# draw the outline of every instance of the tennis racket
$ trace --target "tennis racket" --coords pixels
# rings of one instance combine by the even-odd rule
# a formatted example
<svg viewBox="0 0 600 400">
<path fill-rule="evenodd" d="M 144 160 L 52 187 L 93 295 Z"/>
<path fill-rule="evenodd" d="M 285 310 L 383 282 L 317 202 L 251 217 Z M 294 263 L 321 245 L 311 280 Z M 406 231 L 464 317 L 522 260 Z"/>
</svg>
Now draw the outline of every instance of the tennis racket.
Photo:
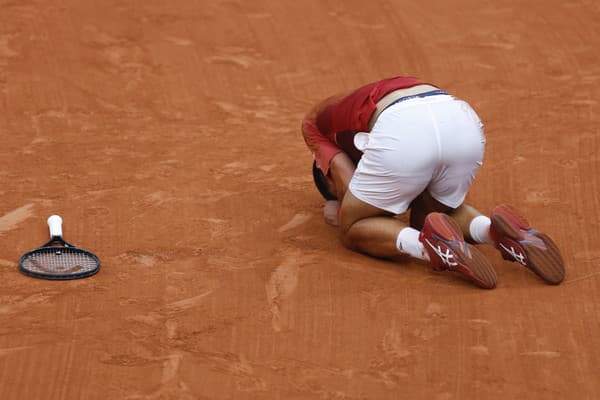
<svg viewBox="0 0 600 400">
<path fill-rule="evenodd" d="M 19 262 L 20 270 L 25 274 L 33 277 L 54 280 L 64 280 L 84 278 L 96 274 L 100 268 L 100 260 L 96 255 L 86 250 L 77 247 L 67 242 L 63 238 L 62 227 L 62 218 L 57 215 L 52 215 L 47 221 L 50 232 L 50 241 L 42 246 L 28 252 L 21 257 Z"/>
</svg>

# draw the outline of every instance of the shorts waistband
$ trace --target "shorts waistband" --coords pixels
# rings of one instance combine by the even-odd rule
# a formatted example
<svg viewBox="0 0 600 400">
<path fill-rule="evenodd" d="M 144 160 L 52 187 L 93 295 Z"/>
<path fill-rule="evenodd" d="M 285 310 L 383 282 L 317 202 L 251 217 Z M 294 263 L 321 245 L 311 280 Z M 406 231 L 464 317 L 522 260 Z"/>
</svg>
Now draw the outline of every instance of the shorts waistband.
<svg viewBox="0 0 600 400">
<path fill-rule="evenodd" d="M 401 102 L 416 98 L 420 98 L 439 95 L 449 95 L 448 93 L 440 89 L 439 89 L 431 91 L 402 97 L 398 99 L 397 99 L 385 107 L 382 111 L 382 112 L 389 108 L 390 107 Z"/>
</svg>

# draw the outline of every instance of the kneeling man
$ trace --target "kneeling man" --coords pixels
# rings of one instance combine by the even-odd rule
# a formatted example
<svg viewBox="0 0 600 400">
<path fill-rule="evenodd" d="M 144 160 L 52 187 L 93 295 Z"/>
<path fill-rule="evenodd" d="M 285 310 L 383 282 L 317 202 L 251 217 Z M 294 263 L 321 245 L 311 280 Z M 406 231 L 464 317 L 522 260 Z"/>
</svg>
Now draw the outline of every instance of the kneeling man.
<svg viewBox="0 0 600 400">
<path fill-rule="evenodd" d="M 302 127 L 304 138 L 315 159 L 313 173 L 319 189 L 328 201 L 325 210 L 326 221 L 340 226 L 343 243 L 349 248 L 377 257 L 392 258 L 403 253 L 429 262 L 433 269 L 453 271 L 484 288 L 495 288 L 496 272 L 483 254 L 471 244 L 489 243 L 498 248 L 504 258 L 525 265 L 549 284 L 559 284 L 564 278 L 564 263 L 557 247 L 548 236 L 534 229 L 520 212 L 507 204 L 496 206 L 489 218 L 463 202 L 484 156 L 485 138 L 481 121 L 470 105 L 433 85 L 411 77 L 394 77 L 366 85 L 348 94 L 331 97 L 317 105 L 303 120 Z M 410 210 L 409 225 L 397 217 Z"/>
</svg>

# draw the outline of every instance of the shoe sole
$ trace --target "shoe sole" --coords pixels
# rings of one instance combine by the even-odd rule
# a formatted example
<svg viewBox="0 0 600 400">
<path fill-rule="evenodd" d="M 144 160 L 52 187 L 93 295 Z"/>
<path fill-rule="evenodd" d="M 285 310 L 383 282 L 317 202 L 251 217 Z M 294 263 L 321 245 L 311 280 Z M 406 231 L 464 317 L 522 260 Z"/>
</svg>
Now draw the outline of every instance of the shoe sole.
<svg viewBox="0 0 600 400">
<path fill-rule="evenodd" d="M 497 278 L 496 272 L 487 258 L 477 249 L 464 241 L 464 237 L 458 223 L 448 216 L 441 213 L 433 213 L 428 216 L 435 233 L 441 240 L 441 250 L 450 251 L 459 265 L 448 267 L 448 271 L 455 272 L 462 277 L 466 278 L 481 288 L 492 289 L 496 286 Z M 459 242 L 460 246 L 452 245 L 452 242 Z"/>
<path fill-rule="evenodd" d="M 527 267 L 543 279 L 547 283 L 556 285 L 562 282 L 565 276 L 564 262 L 558 248 L 549 236 L 533 229 L 525 217 L 520 214 L 518 210 L 508 205 L 502 205 L 495 208 L 491 217 L 491 224 L 496 233 L 507 238 L 505 247 L 513 247 L 513 249 L 521 249 L 525 256 L 525 258 L 522 262 L 517 259 L 505 249 L 500 246 L 500 242 L 496 241 L 497 247 L 501 252 L 504 259 L 515 262 L 518 262 Z"/>
</svg>

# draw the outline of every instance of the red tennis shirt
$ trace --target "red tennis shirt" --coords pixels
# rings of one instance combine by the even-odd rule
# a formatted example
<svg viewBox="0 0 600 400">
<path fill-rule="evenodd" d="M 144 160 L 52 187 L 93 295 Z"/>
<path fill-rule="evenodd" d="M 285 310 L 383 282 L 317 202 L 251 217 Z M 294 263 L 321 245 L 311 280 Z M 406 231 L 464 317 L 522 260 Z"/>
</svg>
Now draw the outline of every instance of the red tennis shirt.
<svg viewBox="0 0 600 400">
<path fill-rule="evenodd" d="M 348 95 L 330 97 L 323 102 L 324 106 L 316 116 L 310 114 L 305 117 L 302 127 L 304 138 L 307 145 L 312 152 L 319 168 L 327 175 L 331 159 L 339 152 L 345 151 L 356 163 L 360 157 L 360 152 L 353 147 L 353 133 L 360 132 L 368 132 L 369 121 L 376 109 L 376 103 L 389 93 L 395 90 L 411 87 L 425 83 L 416 78 L 400 76 L 386 79 L 365 85 L 357 89 Z"/>
</svg>

